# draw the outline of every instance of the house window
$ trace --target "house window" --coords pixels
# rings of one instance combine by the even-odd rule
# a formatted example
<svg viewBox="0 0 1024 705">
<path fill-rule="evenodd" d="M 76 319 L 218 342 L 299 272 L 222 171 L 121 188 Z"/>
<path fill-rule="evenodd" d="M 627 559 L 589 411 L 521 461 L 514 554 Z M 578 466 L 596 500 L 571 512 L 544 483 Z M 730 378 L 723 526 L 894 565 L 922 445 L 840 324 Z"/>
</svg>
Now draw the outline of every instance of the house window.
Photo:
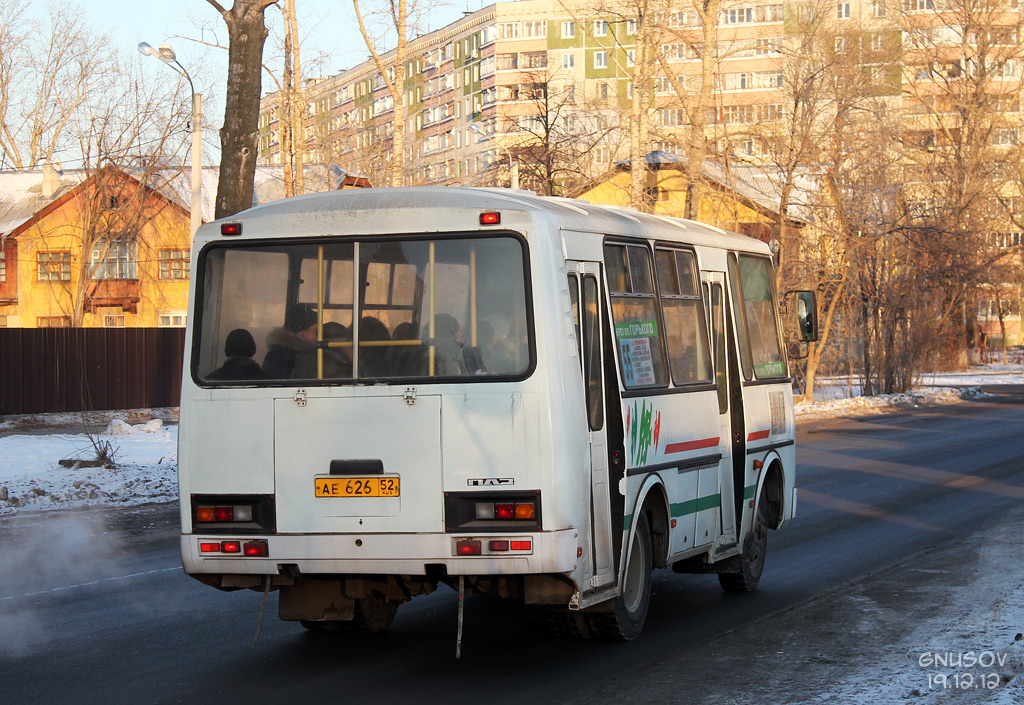
<svg viewBox="0 0 1024 705">
<path fill-rule="evenodd" d="M 93 246 L 91 263 L 94 280 L 132 280 L 137 279 L 137 260 L 135 243 L 120 241 L 100 241 Z"/>
<path fill-rule="evenodd" d="M 187 315 L 185 311 L 167 311 L 158 313 L 158 327 L 185 327 Z"/>
<path fill-rule="evenodd" d="M 836 4 L 837 10 L 836 15 L 837 19 L 850 19 L 850 2 L 841 2 Z"/>
<path fill-rule="evenodd" d="M 632 36 L 636 34 L 637 30 L 637 20 L 631 19 L 627 20 L 626 27 L 626 31 L 628 36 Z"/>
<path fill-rule="evenodd" d="M 564 39 L 571 38 L 575 38 L 575 25 L 573 21 L 563 21 L 561 24 L 561 37 Z"/>
<path fill-rule="evenodd" d="M 169 249 L 159 251 L 158 255 L 159 275 L 160 279 L 182 280 L 189 279 L 190 273 L 190 251 L 186 249 Z"/>
<path fill-rule="evenodd" d="M 874 17 L 886 17 L 886 5 L 884 0 L 874 0 L 872 3 L 872 13 Z"/>
<path fill-rule="evenodd" d="M 121 328 L 125 327 L 125 316 L 122 314 L 118 315 L 103 315 L 103 326 L 109 328 L 118 327 L 116 328 Z"/>
<path fill-rule="evenodd" d="M 48 281 L 71 281 L 71 254 L 69 250 L 60 252 L 37 252 L 37 280 L 41 282 Z"/>
<path fill-rule="evenodd" d="M 607 99 L 609 95 L 608 84 L 606 83 L 601 83 L 599 86 L 599 94 L 601 99 Z"/>
<path fill-rule="evenodd" d="M 37 319 L 37 327 L 42 328 L 64 328 L 71 327 L 71 321 L 70 317 L 64 316 L 39 316 Z"/>
<path fill-rule="evenodd" d="M 628 49 L 626 52 L 627 64 L 628 68 L 634 66 L 635 62 L 635 49 Z"/>
<path fill-rule="evenodd" d="M 602 164 L 608 163 L 610 158 L 609 148 L 604 146 L 599 146 L 594 149 L 594 154 L 595 162 Z"/>
<path fill-rule="evenodd" d="M 525 28 L 525 35 L 528 37 L 547 37 L 547 22 L 543 20 L 533 20 L 524 22 Z"/>
<path fill-rule="evenodd" d="M 607 68 L 608 64 L 607 59 L 607 51 L 597 51 L 594 55 L 594 69 L 602 69 Z"/>
<path fill-rule="evenodd" d="M 575 65 L 575 55 L 571 53 L 567 53 L 562 55 L 562 69 L 573 69 Z"/>
<path fill-rule="evenodd" d="M 6 254 L 4 250 L 0 247 L 0 283 L 6 282 Z"/>
<path fill-rule="evenodd" d="M 594 36 L 598 37 L 602 37 L 607 36 L 607 32 L 608 26 L 607 21 L 598 19 L 594 21 Z"/>
</svg>

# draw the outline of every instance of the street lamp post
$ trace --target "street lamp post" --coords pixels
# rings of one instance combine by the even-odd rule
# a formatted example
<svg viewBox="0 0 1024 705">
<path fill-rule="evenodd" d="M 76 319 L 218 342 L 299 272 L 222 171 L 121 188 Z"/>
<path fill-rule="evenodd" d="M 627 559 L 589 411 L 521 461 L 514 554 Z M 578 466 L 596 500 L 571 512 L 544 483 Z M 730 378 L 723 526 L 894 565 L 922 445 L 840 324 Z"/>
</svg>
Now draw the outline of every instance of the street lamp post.
<svg viewBox="0 0 1024 705">
<path fill-rule="evenodd" d="M 201 222 L 201 187 L 202 165 L 201 100 L 201 94 L 197 92 L 189 74 L 177 60 L 173 49 L 167 44 L 162 44 L 157 50 L 147 43 L 142 42 L 138 46 L 140 52 L 157 58 L 185 77 L 189 84 L 192 94 L 192 137 L 191 158 L 192 162 L 191 187 L 191 233 L 193 237 Z"/>
<path fill-rule="evenodd" d="M 481 141 L 493 141 L 497 146 L 505 151 L 509 161 L 510 169 L 510 187 L 513 189 L 519 189 L 519 162 L 513 159 L 511 151 L 506 147 L 482 131 L 479 125 L 475 123 L 468 124 L 468 129 L 478 135 Z"/>
</svg>

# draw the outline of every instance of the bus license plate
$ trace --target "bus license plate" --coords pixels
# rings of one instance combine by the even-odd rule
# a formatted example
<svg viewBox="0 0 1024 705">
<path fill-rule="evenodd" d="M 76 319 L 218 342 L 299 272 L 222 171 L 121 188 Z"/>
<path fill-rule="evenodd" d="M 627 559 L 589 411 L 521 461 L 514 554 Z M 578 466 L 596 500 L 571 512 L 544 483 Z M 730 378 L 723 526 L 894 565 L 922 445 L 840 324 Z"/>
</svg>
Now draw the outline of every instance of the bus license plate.
<svg viewBox="0 0 1024 705">
<path fill-rule="evenodd" d="M 400 483 L 398 477 L 347 477 L 343 478 L 315 478 L 315 497 L 398 497 L 400 493 Z"/>
</svg>

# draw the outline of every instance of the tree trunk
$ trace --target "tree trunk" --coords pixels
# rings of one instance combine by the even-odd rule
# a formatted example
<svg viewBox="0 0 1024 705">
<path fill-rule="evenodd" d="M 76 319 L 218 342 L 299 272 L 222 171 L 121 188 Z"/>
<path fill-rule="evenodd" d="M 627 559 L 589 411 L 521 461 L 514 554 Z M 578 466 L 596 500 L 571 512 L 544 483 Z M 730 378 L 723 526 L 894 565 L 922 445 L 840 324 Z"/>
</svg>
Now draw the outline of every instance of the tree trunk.
<svg viewBox="0 0 1024 705">
<path fill-rule="evenodd" d="M 263 46 L 268 35 L 264 14 L 266 8 L 277 0 L 235 0 L 230 10 L 226 10 L 215 0 L 207 0 L 222 16 L 228 29 L 229 41 L 229 59 L 224 123 L 221 129 L 221 161 L 215 212 L 215 218 L 219 219 L 231 216 L 252 206 L 257 151 Z"/>
</svg>

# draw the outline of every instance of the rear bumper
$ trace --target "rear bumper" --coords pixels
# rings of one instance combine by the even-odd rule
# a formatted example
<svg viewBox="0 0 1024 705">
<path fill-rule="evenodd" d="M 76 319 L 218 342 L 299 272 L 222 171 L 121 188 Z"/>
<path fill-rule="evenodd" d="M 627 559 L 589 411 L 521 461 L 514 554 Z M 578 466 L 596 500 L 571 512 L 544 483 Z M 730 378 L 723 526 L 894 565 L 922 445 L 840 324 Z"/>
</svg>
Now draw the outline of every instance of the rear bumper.
<svg viewBox="0 0 1024 705">
<path fill-rule="evenodd" d="M 188 534 L 181 536 L 181 551 L 184 570 L 188 574 L 232 574 L 277 575 L 283 566 L 295 566 L 304 575 L 359 575 L 426 575 L 428 565 L 443 565 L 449 575 L 549 574 L 572 572 L 577 565 L 578 531 L 569 529 L 550 532 L 522 533 L 507 536 L 434 534 L 290 535 L 248 537 Z M 473 556 L 455 556 L 455 541 L 466 539 L 479 539 L 486 548 L 489 541 L 498 538 L 527 539 L 533 541 L 530 552 L 494 553 Z M 268 557 L 255 558 L 232 555 L 200 553 L 200 544 L 230 540 L 250 540 L 254 538 L 268 541 Z"/>
</svg>

